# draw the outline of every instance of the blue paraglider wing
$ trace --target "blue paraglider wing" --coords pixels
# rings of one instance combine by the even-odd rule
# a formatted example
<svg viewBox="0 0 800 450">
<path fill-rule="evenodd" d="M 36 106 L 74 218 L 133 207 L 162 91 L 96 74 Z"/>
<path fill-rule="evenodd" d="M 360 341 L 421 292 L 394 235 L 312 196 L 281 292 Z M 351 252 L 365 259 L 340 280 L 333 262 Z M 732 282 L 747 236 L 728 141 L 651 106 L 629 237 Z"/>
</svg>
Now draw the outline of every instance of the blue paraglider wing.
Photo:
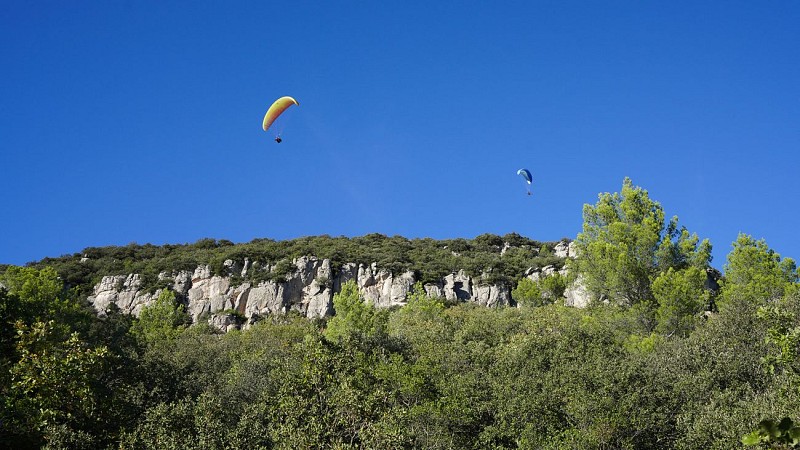
<svg viewBox="0 0 800 450">
<path fill-rule="evenodd" d="M 530 171 L 526 169 L 522 168 L 517 171 L 517 174 L 521 176 L 526 180 L 529 185 L 532 181 L 532 177 Z"/>
</svg>

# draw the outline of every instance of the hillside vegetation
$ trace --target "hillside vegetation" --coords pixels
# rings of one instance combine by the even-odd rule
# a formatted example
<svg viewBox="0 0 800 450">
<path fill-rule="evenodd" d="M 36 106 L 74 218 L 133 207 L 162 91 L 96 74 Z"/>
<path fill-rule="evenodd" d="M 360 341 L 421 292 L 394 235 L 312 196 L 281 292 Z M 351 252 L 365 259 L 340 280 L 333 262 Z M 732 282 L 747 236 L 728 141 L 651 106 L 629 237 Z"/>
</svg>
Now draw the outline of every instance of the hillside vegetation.
<svg viewBox="0 0 800 450">
<path fill-rule="evenodd" d="M 242 262 L 246 259 L 262 267 L 271 267 L 272 271 L 250 271 L 247 281 L 260 281 L 278 278 L 291 268 L 293 259 L 302 256 L 314 256 L 321 259 L 330 259 L 334 270 L 345 263 L 368 264 L 376 263 L 378 267 L 397 273 L 411 270 L 422 283 L 437 281 L 446 275 L 462 270 L 473 276 L 484 275 L 489 283 L 503 282 L 513 284 L 523 277 L 527 269 L 544 267 L 550 265 L 560 268 L 564 262 L 553 254 L 554 242 L 540 242 L 512 233 L 502 236 L 484 234 L 472 239 L 409 239 L 399 236 L 388 237 L 377 233 L 354 238 L 322 236 L 306 237 L 284 241 L 257 239 L 248 243 L 236 244 L 225 240 L 203 239 L 192 244 L 156 246 L 152 244 L 85 248 L 81 253 L 45 259 L 30 266 L 38 268 L 53 267 L 69 287 L 80 287 L 85 293 L 93 287 L 102 276 L 113 275 L 142 274 L 147 286 L 157 286 L 159 272 L 171 273 L 183 270 L 192 271 L 200 265 L 209 265 L 214 275 L 228 274 L 223 267 L 226 260 Z"/>
<path fill-rule="evenodd" d="M 667 219 L 661 206 L 626 178 L 619 193 L 601 193 L 596 204 L 584 206 L 584 225 L 574 244 L 579 256 L 567 262 L 570 277 L 525 278 L 527 268 L 562 263 L 552 255 L 552 243 L 542 244 L 514 234 L 442 241 L 370 235 L 359 238 L 313 237 L 281 242 L 260 239 L 243 245 L 211 240 L 178 246 L 134 245 L 91 249 L 23 267 L 5 266 L 0 281 L 0 440 L 15 448 L 224 449 L 234 448 L 615 449 L 667 449 L 798 448 L 800 431 L 791 420 L 800 420 L 800 289 L 796 264 L 749 235 L 740 235 L 727 256 L 719 285 L 709 285 L 711 244 L 680 226 L 677 217 Z M 361 299 L 355 283 L 348 281 L 334 297 L 335 316 L 312 321 L 292 314 L 270 316 L 246 330 L 222 334 L 206 324 L 191 324 L 182 304 L 168 288 L 136 318 L 111 309 L 99 317 L 85 301 L 87 291 L 101 275 L 133 273 L 156 274 L 209 264 L 219 270 L 225 259 L 250 260 L 274 266 L 307 253 L 341 262 L 373 263 L 395 270 L 415 270 L 421 281 L 462 269 L 510 283 L 519 307 L 490 309 L 428 297 L 419 282 L 403 307 L 382 310 Z M 560 298 L 567 283 L 580 283 L 594 300 L 584 309 L 564 307 Z"/>
</svg>

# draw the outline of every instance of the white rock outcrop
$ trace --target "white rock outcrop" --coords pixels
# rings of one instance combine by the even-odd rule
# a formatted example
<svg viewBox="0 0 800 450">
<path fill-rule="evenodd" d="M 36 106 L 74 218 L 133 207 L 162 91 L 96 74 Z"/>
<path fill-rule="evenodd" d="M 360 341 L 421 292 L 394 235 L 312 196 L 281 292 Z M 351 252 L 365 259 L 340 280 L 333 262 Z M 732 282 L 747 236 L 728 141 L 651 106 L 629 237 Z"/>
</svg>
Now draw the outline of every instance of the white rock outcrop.
<svg viewBox="0 0 800 450">
<path fill-rule="evenodd" d="M 242 325 L 239 320 L 235 315 L 227 314 L 213 314 L 208 320 L 209 324 L 224 332 L 241 329 Z"/>
<path fill-rule="evenodd" d="M 296 311 L 309 318 L 329 316 L 333 314 L 333 297 L 347 281 L 354 279 L 363 298 L 381 308 L 403 305 L 417 280 L 412 271 L 395 274 L 379 267 L 374 263 L 370 265 L 347 263 L 333 271 L 330 260 L 311 257 L 301 257 L 294 260 L 292 272 L 279 279 L 255 283 L 249 282 L 234 284 L 234 278 L 256 271 L 271 271 L 272 267 L 259 265 L 248 260 L 238 263 L 229 259 L 223 263 L 223 275 L 214 275 L 209 265 L 202 265 L 191 271 L 164 272 L 158 275 L 160 281 L 172 282 L 172 288 L 194 322 L 206 321 L 224 331 L 248 325 L 265 316 Z M 487 307 L 500 307 L 512 304 L 510 287 L 502 284 L 484 284 L 479 277 L 470 277 L 463 270 L 446 276 L 438 282 L 425 284 L 424 289 L 428 296 L 444 298 L 451 302 L 474 302 Z M 150 291 L 143 289 L 140 274 L 104 276 L 88 299 L 99 313 L 104 313 L 112 303 L 126 313 L 138 315 L 144 307 L 157 299 L 162 290 Z"/>
<path fill-rule="evenodd" d="M 565 298 L 564 305 L 581 308 L 588 306 L 591 300 L 591 296 L 586 288 L 582 278 L 580 276 L 564 291 Z"/>
<path fill-rule="evenodd" d="M 395 275 L 388 271 L 383 269 L 378 269 L 376 264 L 374 263 L 369 266 L 361 265 L 358 267 L 357 278 L 357 284 L 361 293 L 366 300 L 378 307 L 388 307 L 405 304 L 407 294 L 412 290 L 415 280 L 413 272 L 408 271 L 398 275 Z"/>
<path fill-rule="evenodd" d="M 473 287 L 474 296 L 473 301 L 483 306 L 492 307 L 509 306 L 511 303 L 511 298 L 510 291 L 506 285 L 479 285 Z"/>
<path fill-rule="evenodd" d="M 139 274 L 129 274 L 131 275 L 105 276 L 95 287 L 92 296 L 89 296 L 89 301 L 93 303 L 96 310 L 102 313 L 113 303 L 124 313 L 138 315 L 142 308 L 157 299 L 161 292 L 159 289 L 153 293 L 141 290 L 141 280 Z"/>
<path fill-rule="evenodd" d="M 443 293 L 445 298 L 449 301 L 469 301 L 472 297 L 472 282 L 471 278 L 465 274 L 463 270 L 461 270 L 457 273 L 451 274 L 444 277 Z"/>
<path fill-rule="evenodd" d="M 569 243 L 566 241 L 560 241 L 554 248 L 554 252 L 555 256 L 563 258 L 565 258 L 569 256 Z"/>
</svg>

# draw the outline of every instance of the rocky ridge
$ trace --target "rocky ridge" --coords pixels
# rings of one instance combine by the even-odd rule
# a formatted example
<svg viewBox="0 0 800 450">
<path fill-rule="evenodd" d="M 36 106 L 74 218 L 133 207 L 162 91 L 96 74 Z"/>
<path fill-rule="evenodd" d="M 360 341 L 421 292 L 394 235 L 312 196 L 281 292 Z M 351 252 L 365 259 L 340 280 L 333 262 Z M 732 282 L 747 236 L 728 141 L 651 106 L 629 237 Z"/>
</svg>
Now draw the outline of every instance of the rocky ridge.
<svg viewBox="0 0 800 450">
<path fill-rule="evenodd" d="M 195 323 L 205 320 L 224 331 L 237 328 L 246 328 L 264 316 L 295 311 L 309 318 L 327 317 L 333 314 L 333 297 L 348 280 L 354 280 L 363 298 L 378 307 L 389 307 L 405 304 L 407 296 L 417 281 L 412 271 L 395 274 L 376 265 L 346 263 L 334 270 L 330 260 L 304 256 L 293 260 L 293 270 L 280 281 L 237 282 L 253 270 L 272 270 L 268 267 L 254 267 L 247 258 L 243 262 L 225 261 L 226 276 L 214 275 L 208 265 L 198 266 L 194 271 L 162 272 L 158 278 L 171 284 L 171 288 L 186 306 L 186 310 Z M 425 292 L 432 297 L 440 297 L 452 302 L 471 302 L 488 307 L 515 306 L 510 286 L 503 284 L 486 284 L 481 277 L 469 276 L 462 270 L 446 276 L 437 282 L 424 284 Z M 161 289 L 153 291 L 144 289 L 140 274 L 104 276 L 87 299 L 101 315 L 114 303 L 123 313 L 138 315 L 144 307 L 155 301 L 161 293 Z M 588 301 L 584 290 L 578 283 L 567 291 L 565 304 L 582 308 Z M 533 280 L 556 271 L 555 267 L 549 266 L 539 269 L 530 269 L 525 275 Z M 561 257 L 573 256 L 573 247 L 564 241 L 555 246 L 555 255 Z"/>
</svg>

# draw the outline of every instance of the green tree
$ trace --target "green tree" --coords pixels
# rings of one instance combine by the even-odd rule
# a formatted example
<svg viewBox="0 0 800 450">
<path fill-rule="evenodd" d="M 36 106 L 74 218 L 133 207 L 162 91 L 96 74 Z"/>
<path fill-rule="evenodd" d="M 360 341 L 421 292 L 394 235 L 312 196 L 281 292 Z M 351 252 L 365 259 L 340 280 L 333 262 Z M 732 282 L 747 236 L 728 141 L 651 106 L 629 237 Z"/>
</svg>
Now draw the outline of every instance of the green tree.
<svg viewBox="0 0 800 450">
<path fill-rule="evenodd" d="M 0 280 L 7 287 L 8 291 L 16 295 L 31 306 L 41 306 L 43 311 L 52 308 L 53 303 L 59 298 L 63 290 L 63 286 L 55 270 L 49 267 L 46 267 L 40 270 L 28 267 L 23 267 L 11 266 L 6 271 Z"/>
<path fill-rule="evenodd" d="M 364 337 L 372 336 L 385 331 L 386 315 L 379 311 L 371 304 L 365 301 L 361 296 L 354 280 L 349 280 L 342 287 L 340 292 L 335 294 L 333 300 L 335 315 L 329 319 L 325 333 L 326 338 L 335 342 L 353 335 Z"/>
<path fill-rule="evenodd" d="M 184 310 L 184 306 L 176 302 L 175 292 L 168 290 L 163 290 L 154 303 L 143 308 L 137 321 L 131 326 L 131 332 L 142 342 L 148 345 L 153 345 L 163 342 L 173 341 L 185 328 L 190 320 Z"/>
<path fill-rule="evenodd" d="M 758 307 L 757 316 L 767 327 L 766 343 L 770 345 L 770 352 L 762 359 L 770 374 L 787 369 L 794 376 L 800 375 L 800 294 L 793 289 L 780 299 Z"/>
<path fill-rule="evenodd" d="M 536 307 L 554 303 L 563 297 L 566 287 L 567 281 L 564 276 L 557 272 L 549 275 L 541 275 L 539 279 L 535 281 L 528 278 L 522 278 L 511 292 L 512 297 L 519 305 Z"/>
<path fill-rule="evenodd" d="M 445 310 L 444 298 L 428 297 L 421 282 L 416 282 L 412 291 L 407 297 L 407 303 L 400 309 L 392 312 L 388 318 L 387 329 L 390 335 L 399 338 L 413 346 L 420 346 L 425 347 L 438 344 L 445 325 Z"/>
<path fill-rule="evenodd" d="M 429 297 L 425 291 L 422 283 L 418 282 L 414 284 L 411 292 L 407 296 L 406 301 L 406 305 L 394 314 L 397 315 L 412 315 L 418 318 L 417 320 L 423 319 L 428 319 L 440 316 L 445 310 L 443 299 L 434 297 Z"/>
<path fill-rule="evenodd" d="M 757 302 L 780 298 L 789 287 L 799 279 L 795 262 L 791 257 L 782 259 L 780 255 L 768 247 L 764 239 L 757 240 L 746 234 L 740 233 L 733 245 L 733 250 L 727 255 L 727 262 L 724 267 L 724 276 L 721 292 L 722 303 L 731 301 L 734 297 Z"/>
<path fill-rule="evenodd" d="M 120 448 L 130 448 L 176 450 L 198 447 L 197 437 L 199 432 L 195 423 L 194 403 L 189 399 L 183 399 L 173 403 L 161 403 L 147 410 L 139 420 L 135 428 L 122 434 Z"/>
<path fill-rule="evenodd" d="M 521 306 L 542 306 L 544 302 L 541 289 L 538 283 L 526 277 L 521 279 L 511 293 L 512 298 Z"/>
<path fill-rule="evenodd" d="M 706 272 L 700 268 L 692 267 L 680 270 L 676 270 L 671 267 L 653 281 L 653 294 L 657 304 L 656 317 L 657 322 L 656 331 L 665 335 L 674 335 L 685 337 L 693 330 L 696 322 L 708 303 L 710 293 L 703 287 L 706 280 Z"/>
<path fill-rule="evenodd" d="M 705 268 L 710 260 L 710 245 L 706 239 L 698 245 L 698 237 L 678 228 L 678 220 L 676 216 L 666 225 L 664 211 L 660 204 L 650 199 L 646 190 L 633 185 L 629 178 L 624 179 L 621 193 L 602 193 L 595 205 L 584 205 L 583 214 L 584 219 L 582 232 L 578 234 L 575 244 L 578 256 L 569 263 L 574 272 L 583 277 L 587 289 L 598 299 L 608 299 L 631 305 L 652 299 L 651 282 L 662 272 L 671 267 L 680 268 L 691 266 Z"/>
<path fill-rule="evenodd" d="M 16 323 L 17 333 L 17 353 L 20 359 L 10 368 L 11 378 L 11 388 L 6 399 L 15 413 L 3 426 L 22 434 L 16 438 L 33 444 L 39 435 L 44 442 L 52 440 L 51 433 L 57 432 L 62 440 L 72 440 L 68 436 L 81 436 L 79 441 L 86 441 L 86 433 L 80 430 L 99 418 L 104 413 L 97 408 L 98 402 L 93 384 L 99 379 L 108 356 L 108 349 L 104 347 L 90 348 L 75 332 L 64 337 L 52 321 L 35 323 L 30 327 L 20 321 Z"/>
<path fill-rule="evenodd" d="M 543 298 L 547 299 L 549 303 L 556 302 L 562 298 L 566 289 L 567 282 L 565 277 L 559 273 L 557 272 L 547 275 L 540 278 L 539 283 L 540 284 Z"/>
<path fill-rule="evenodd" d="M 0 316 L 6 324 L 2 325 L 8 327 L 16 320 L 22 320 L 29 325 L 38 320 L 44 321 L 53 320 L 63 322 L 76 319 L 81 309 L 80 304 L 72 297 L 68 296 L 56 271 L 50 267 L 39 268 L 10 266 L 0 278 L 0 284 L 6 287 L 8 295 L 0 305 Z"/>
<path fill-rule="evenodd" d="M 40 447 L 46 442 L 57 447 L 59 442 L 74 448 L 97 444 L 90 430 L 101 418 L 97 387 L 102 376 L 100 369 L 108 360 L 108 348 L 101 343 L 90 344 L 77 331 L 84 331 L 95 315 L 82 307 L 76 296 L 66 290 L 54 269 L 49 267 L 38 268 L 7 266 L 0 278 L 0 396 L 4 401 L 0 402 L 0 441 L 15 443 L 18 448 Z"/>
</svg>

